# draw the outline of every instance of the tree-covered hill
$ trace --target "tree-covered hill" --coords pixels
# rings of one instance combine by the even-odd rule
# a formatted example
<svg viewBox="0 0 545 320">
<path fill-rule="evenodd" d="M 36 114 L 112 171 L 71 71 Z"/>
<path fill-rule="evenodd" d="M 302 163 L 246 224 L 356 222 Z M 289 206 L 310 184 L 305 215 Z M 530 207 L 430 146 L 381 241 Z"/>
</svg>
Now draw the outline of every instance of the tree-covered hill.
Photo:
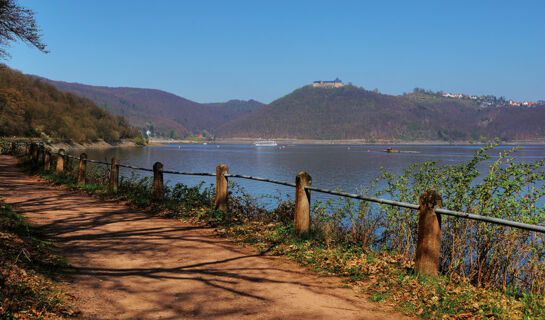
<svg viewBox="0 0 545 320">
<path fill-rule="evenodd" d="M 529 140 L 545 138 L 545 107 L 503 109 L 491 107 L 482 108 L 476 102 L 417 94 L 398 96 L 386 95 L 351 86 L 336 88 L 317 88 L 305 86 L 247 115 L 223 125 L 216 133 L 219 137 L 241 137 L 331 139 L 365 139 L 369 141 L 393 140 L 402 141 L 427 140 L 461 141 L 499 138 L 505 141 L 517 139 L 525 139 Z"/>
<path fill-rule="evenodd" d="M 482 141 L 498 138 L 504 141 L 545 139 L 545 106 L 538 106 L 533 108 L 513 107 L 501 108 L 480 106 L 477 102 L 470 100 L 447 98 L 423 92 L 400 96 L 387 95 L 348 85 L 340 88 L 317 88 L 305 86 L 267 105 L 255 101 L 231 100 L 227 102 L 202 104 L 163 91 L 151 89 L 101 87 L 43 79 L 53 84 L 60 90 L 70 92 L 93 100 L 98 105 L 114 114 L 125 116 L 131 124 L 143 128 L 152 128 L 156 136 L 182 137 L 207 131 L 218 137 L 226 137 L 324 139 L 364 139 L 368 141 L 407 141 L 430 140 L 457 141 Z"/>
<path fill-rule="evenodd" d="M 259 108 L 262 104 L 254 100 L 245 101 L 241 100 L 233 100 L 223 103 L 214 103 L 204 104 L 195 102 L 161 90 L 120 87 L 107 87 L 95 86 L 44 79 L 62 91 L 68 92 L 91 99 L 97 104 L 113 114 L 125 116 L 131 124 L 143 128 L 148 128 L 152 127 L 155 134 L 170 136 L 184 137 L 190 134 L 196 134 L 206 130 L 212 133 L 221 125 Z"/>
<path fill-rule="evenodd" d="M 34 77 L 27 76 L 0 63 L 0 136 L 20 136 L 35 137 L 46 135 L 54 139 L 82 142 L 103 139 L 107 141 L 116 141 L 123 138 L 133 138 L 140 134 L 137 129 L 132 128 L 124 118 L 120 116 L 115 117 L 97 106 L 89 99 L 81 98 L 70 93 L 65 93 L 58 90 L 53 86 Z"/>
</svg>

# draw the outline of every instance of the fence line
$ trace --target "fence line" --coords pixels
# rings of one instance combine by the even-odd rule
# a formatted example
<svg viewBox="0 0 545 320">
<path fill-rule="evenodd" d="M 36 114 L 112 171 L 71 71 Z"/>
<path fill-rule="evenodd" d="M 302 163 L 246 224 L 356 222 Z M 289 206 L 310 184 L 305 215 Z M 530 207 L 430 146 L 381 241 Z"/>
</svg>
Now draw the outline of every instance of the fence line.
<svg viewBox="0 0 545 320">
<path fill-rule="evenodd" d="M 435 211 L 436 213 L 451 216 L 492 223 L 532 231 L 545 233 L 545 227 L 502 219 L 463 212 L 437 208 Z M 305 186 L 304 188 L 307 190 L 365 201 L 395 206 L 415 210 L 419 209 L 420 205 L 380 198 L 370 197 L 356 194 L 318 188 L 317 187 Z M 252 176 L 237 174 L 225 174 L 224 176 L 228 178 L 238 178 L 265 182 L 292 187 L 296 187 L 296 184 L 271 179 Z M 185 175 L 206 176 L 216 176 L 216 173 L 196 172 L 188 172 L 168 170 L 161 170 L 162 173 L 169 174 Z M 130 165 L 118 164 L 119 167 L 123 167 L 135 170 L 139 170 L 153 173 L 153 169 L 149 169 Z M 85 160 L 97 164 L 111 165 L 110 163 L 89 159 Z M 69 155 L 67 153 L 66 157 L 78 160 L 80 160 L 80 157 Z M 24 145 L 26 143 L 19 143 Z"/>
<path fill-rule="evenodd" d="M 363 196 L 361 195 L 337 191 L 329 190 L 313 187 L 306 187 L 305 189 L 322 193 L 345 197 L 382 204 L 386 204 L 394 206 L 402 207 L 417 210 L 421 207 L 419 205 L 391 200 L 379 198 Z"/>
<path fill-rule="evenodd" d="M 110 164 L 105 162 L 89 159 L 86 161 L 93 163 L 108 165 Z M 79 158 L 75 158 L 75 159 L 80 160 Z"/>
<path fill-rule="evenodd" d="M 63 157 L 75 159 L 80 161 L 78 177 L 85 176 L 85 166 L 81 163 L 87 161 L 100 164 L 111 165 L 111 172 L 109 185 L 112 190 L 117 191 L 118 167 L 122 167 L 154 173 L 153 198 L 162 201 L 164 190 L 162 174 L 194 175 L 201 176 L 216 176 L 216 196 L 215 207 L 227 211 L 227 178 L 238 178 L 271 183 L 296 188 L 294 220 L 294 228 L 296 232 L 301 233 L 309 232 L 310 210 L 310 191 L 322 193 L 365 201 L 394 206 L 420 211 L 419 218 L 418 239 L 415 266 L 416 272 L 434 276 L 438 274 L 440 242 L 440 228 L 438 215 L 445 215 L 468 219 L 531 231 L 545 233 L 545 227 L 537 225 L 518 222 L 497 218 L 439 208 L 442 202 L 441 197 L 433 190 L 426 191 L 420 198 L 420 205 L 392 200 L 372 197 L 312 187 L 312 178 L 305 172 L 301 172 L 297 175 L 295 184 L 264 178 L 238 174 L 229 174 L 227 165 L 219 165 L 216 169 L 216 173 L 190 172 L 163 170 L 163 166 L 160 162 L 156 162 L 152 169 L 120 164 L 118 158 L 114 157 L 111 163 L 88 159 L 85 153 L 78 157 L 64 154 L 64 150 L 60 148 L 57 159 L 57 172 L 64 170 Z M 43 159 L 44 149 L 43 144 L 40 148 L 34 143 L 26 144 L 25 152 L 33 159 L 35 164 L 40 165 L 39 159 Z"/>
<path fill-rule="evenodd" d="M 436 213 L 451 216 L 492 223 L 531 231 L 545 233 L 545 227 L 541 226 L 524 223 L 508 220 L 463 212 L 438 208 L 434 210 Z M 361 200 L 400 207 L 417 210 L 421 208 L 419 205 L 391 200 L 371 197 L 364 196 L 360 195 L 329 190 L 312 187 L 306 187 L 306 189 L 318 192 Z"/>
<path fill-rule="evenodd" d="M 256 177 L 244 175 L 236 174 L 226 174 L 225 177 L 229 177 L 246 179 L 258 181 L 267 182 L 275 184 L 287 186 L 292 187 L 296 187 L 296 184 L 269 179 L 265 178 Z"/>
<path fill-rule="evenodd" d="M 123 167 L 132 169 L 137 170 L 145 171 L 149 172 L 153 172 L 153 169 L 150 169 L 138 167 L 128 165 L 118 164 L 119 167 Z"/>
<path fill-rule="evenodd" d="M 456 217 L 464 218 L 496 224 L 536 232 L 545 233 L 545 227 L 543 226 L 536 225 L 524 223 L 508 220 L 469 213 L 450 210 L 446 209 L 441 209 L 439 208 L 434 211 L 439 214 L 443 214 Z"/>
<path fill-rule="evenodd" d="M 203 176 L 216 176 L 216 174 L 214 173 L 208 173 L 190 172 L 171 171 L 169 170 L 162 170 L 161 169 L 162 173 L 169 174 L 188 175 Z"/>
</svg>

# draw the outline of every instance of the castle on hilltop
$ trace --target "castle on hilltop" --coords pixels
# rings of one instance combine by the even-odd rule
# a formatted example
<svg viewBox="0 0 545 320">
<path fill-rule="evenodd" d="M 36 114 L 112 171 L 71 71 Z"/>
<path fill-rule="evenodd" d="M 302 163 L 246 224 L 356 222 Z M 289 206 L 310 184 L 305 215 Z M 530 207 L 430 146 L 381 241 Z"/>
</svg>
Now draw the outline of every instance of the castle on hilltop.
<svg viewBox="0 0 545 320">
<path fill-rule="evenodd" d="M 344 83 L 338 78 L 337 78 L 333 81 L 314 81 L 312 85 L 314 87 L 315 87 L 336 88 L 345 86 L 344 85 Z"/>
</svg>

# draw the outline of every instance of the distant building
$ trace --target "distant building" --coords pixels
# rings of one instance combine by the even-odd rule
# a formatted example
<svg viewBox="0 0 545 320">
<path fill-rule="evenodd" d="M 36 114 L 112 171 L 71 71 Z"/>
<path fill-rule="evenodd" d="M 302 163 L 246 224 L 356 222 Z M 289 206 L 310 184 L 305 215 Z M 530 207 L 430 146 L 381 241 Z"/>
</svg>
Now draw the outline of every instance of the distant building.
<svg viewBox="0 0 545 320">
<path fill-rule="evenodd" d="M 509 100 L 509 105 L 512 106 L 521 106 L 521 103 L 513 100 Z"/>
<path fill-rule="evenodd" d="M 313 87 L 319 87 L 332 88 L 343 87 L 344 85 L 344 83 L 339 79 L 337 78 L 333 81 L 314 81 L 313 83 Z"/>
</svg>

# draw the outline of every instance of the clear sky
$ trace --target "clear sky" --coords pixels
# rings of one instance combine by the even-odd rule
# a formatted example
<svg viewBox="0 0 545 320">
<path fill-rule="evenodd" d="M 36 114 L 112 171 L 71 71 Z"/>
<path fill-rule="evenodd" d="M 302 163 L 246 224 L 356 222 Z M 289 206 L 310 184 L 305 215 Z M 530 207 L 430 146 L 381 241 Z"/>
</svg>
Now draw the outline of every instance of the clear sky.
<svg viewBox="0 0 545 320">
<path fill-rule="evenodd" d="M 161 89 L 198 102 L 215 102 L 233 99 L 253 99 L 269 102 L 315 80 L 332 80 L 337 77 L 345 82 L 390 94 L 400 94 L 411 91 L 414 87 L 472 94 L 492 94 L 520 100 L 545 99 L 545 1 L 479 1 L 278 1 L 222 1 L 58 0 L 19 0 L 20 4 L 34 11 L 50 53 L 46 55 L 19 42 L 8 49 L 13 58 L 5 62 L 15 69 L 57 80 L 107 86 L 124 86 Z"/>
</svg>

